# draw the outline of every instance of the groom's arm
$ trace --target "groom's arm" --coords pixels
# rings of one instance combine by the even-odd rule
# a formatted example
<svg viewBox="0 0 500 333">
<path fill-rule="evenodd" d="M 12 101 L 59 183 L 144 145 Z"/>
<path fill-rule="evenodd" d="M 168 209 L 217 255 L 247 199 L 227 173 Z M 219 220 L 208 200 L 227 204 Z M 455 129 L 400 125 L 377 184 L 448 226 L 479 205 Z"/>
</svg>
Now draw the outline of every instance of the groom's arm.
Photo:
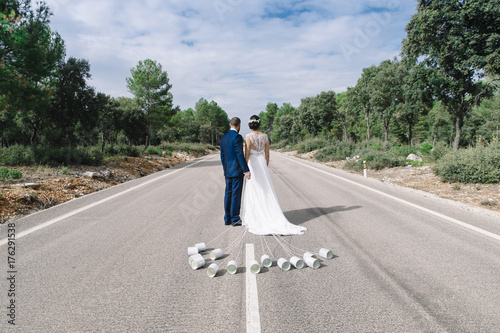
<svg viewBox="0 0 500 333">
<path fill-rule="evenodd" d="M 225 155 L 225 147 L 223 141 L 224 140 L 221 140 L 220 145 L 220 155 L 221 161 L 223 168 L 224 172 L 224 176 L 226 174 L 226 170 Z"/>
<path fill-rule="evenodd" d="M 249 169 L 242 152 L 243 148 L 243 140 L 241 135 L 236 136 L 235 145 L 235 149 L 236 155 L 238 162 L 240 165 L 244 174 L 249 173 Z"/>
</svg>

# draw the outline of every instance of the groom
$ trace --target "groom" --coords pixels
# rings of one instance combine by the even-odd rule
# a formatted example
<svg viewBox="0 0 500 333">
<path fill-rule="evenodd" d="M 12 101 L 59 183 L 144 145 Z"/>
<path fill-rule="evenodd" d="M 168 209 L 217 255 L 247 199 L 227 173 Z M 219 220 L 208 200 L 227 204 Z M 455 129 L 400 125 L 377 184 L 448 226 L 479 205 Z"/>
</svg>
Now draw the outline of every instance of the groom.
<svg viewBox="0 0 500 333">
<path fill-rule="evenodd" d="M 225 210 L 225 225 L 241 226 L 242 224 L 240 217 L 241 197 L 243 185 L 243 177 L 250 179 L 251 175 L 243 153 L 243 139 L 239 132 L 241 126 L 241 122 L 239 118 L 233 117 L 230 122 L 231 129 L 221 138 L 220 147 L 220 151 L 221 161 L 223 166 L 226 185 L 224 202 Z"/>
</svg>

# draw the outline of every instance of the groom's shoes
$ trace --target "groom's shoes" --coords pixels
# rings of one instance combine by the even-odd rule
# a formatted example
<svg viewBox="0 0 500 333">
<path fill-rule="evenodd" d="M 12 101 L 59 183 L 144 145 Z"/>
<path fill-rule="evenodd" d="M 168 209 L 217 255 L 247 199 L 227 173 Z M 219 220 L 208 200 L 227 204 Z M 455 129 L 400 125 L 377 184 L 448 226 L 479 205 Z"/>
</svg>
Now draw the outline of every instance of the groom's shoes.
<svg viewBox="0 0 500 333">
<path fill-rule="evenodd" d="M 231 224 L 234 226 L 242 226 L 242 221 L 240 220 Z"/>
</svg>

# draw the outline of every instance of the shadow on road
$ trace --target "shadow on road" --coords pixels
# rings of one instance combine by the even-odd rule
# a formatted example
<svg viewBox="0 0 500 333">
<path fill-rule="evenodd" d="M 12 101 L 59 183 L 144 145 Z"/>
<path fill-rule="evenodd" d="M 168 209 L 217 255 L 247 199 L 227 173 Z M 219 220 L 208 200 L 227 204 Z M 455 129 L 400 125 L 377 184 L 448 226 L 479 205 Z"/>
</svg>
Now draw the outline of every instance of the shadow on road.
<svg viewBox="0 0 500 333">
<path fill-rule="evenodd" d="M 328 215 L 332 213 L 352 210 L 361 208 L 361 206 L 335 206 L 333 207 L 318 207 L 302 209 L 295 210 L 284 212 L 284 214 L 289 221 L 294 224 L 299 225 L 322 216 Z"/>
</svg>

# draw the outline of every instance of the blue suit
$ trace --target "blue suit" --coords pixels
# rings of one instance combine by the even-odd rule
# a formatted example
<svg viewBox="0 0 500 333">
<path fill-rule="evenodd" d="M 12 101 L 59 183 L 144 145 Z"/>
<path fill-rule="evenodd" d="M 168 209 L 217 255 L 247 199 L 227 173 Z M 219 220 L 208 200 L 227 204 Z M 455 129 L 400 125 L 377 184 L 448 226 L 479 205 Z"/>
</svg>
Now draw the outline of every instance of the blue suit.
<svg viewBox="0 0 500 333">
<path fill-rule="evenodd" d="M 226 185 L 224 202 L 225 210 L 225 215 L 224 219 L 226 225 L 238 222 L 240 219 L 241 197 L 243 185 L 243 178 L 245 173 L 250 172 L 243 153 L 243 138 L 234 130 L 230 130 L 221 138 L 220 147 L 220 151 L 221 161 L 223 166 Z"/>
</svg>

